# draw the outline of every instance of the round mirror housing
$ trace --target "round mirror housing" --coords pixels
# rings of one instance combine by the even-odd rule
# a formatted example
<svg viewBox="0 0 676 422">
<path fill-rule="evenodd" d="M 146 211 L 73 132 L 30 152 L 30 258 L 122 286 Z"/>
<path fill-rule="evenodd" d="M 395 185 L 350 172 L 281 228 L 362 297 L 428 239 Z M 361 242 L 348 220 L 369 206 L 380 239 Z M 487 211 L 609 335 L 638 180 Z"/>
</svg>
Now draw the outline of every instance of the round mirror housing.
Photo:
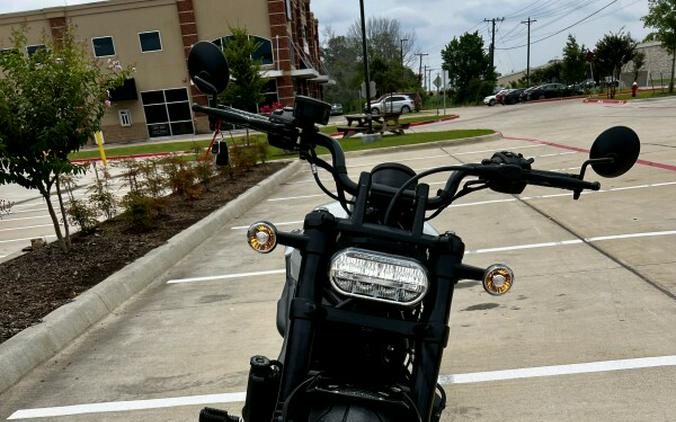
<svg viewBox="0 0 676 422">
<path fill-rule="evenodd" d="M 638 158 L 640 151 L 640 142 L 638 136 L 632 129 L 622 126 L 616 126 L 606 130 L 599 135 L 592 146 L 590 153 L 590 160 L 605 159 L 613 159 L 602 162 L 592 162 L 591 165 L 595 172 L 601 176 L 610 178 L 619 176 L 627 172 L 635 163 Z"/>
<path fill-rule="evenodd" d="M 224 90 L 227 86 L 229 79 L 229 69 L 227 61 L 223 53 L 218 46 L 210 42 L 204 41 L 200 41 L 192 46 L 188 59 L 188 67 L 190 78 L 200 91 L 209 95 L 216 95 Z"/>
</svg>

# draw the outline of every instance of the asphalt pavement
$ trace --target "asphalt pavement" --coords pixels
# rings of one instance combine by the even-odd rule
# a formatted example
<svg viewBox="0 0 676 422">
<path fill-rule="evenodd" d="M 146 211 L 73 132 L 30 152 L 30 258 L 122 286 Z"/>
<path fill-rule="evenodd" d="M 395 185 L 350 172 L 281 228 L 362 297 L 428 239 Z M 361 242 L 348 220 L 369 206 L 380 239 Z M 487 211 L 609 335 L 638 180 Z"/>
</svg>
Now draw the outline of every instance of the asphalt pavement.
<svg viewBox="0 0 676 422">
<path fill-rule="evenodd" d="M 468 250 L 466 262 L 480 267 L 503 261 L 514 269 L 517 279 L 511 293 L 497 298 L 485 294 L 478 283 L 463 281 L 457 286 L 451 318 L 451 340 L 440 369 L 449 401 L 443 420 L 502 421 L 673 421 L 676 412 L 676 229 L 676 147 L 676 98 L 616 105 L 584 104 L 578 101 L 446 110 L 461 116 L 458 120 L 414 128 L 419 131 L 465 128 L 490 128 L 501 131 L 506 139 L 464 145 L 350 156 L 348 163 L 352 177 L 384 161 L 400 161 L 419 171 L 434 166 L 477 161 L 503 149 L 535 157 L 534 168 L 574 172 L 587 156 L 582 152 L 604 128 L 620 124 L 632 127 L 642 139 L 641 163 L 618 179 L 601 179 L 603 191 L 583 195 L 578 202 L 567 192 L 530 186 L 518 197 L 483 191 L 463 198 L 433 222 L 440 231 L 453 230 L 463 238 Z M 275 329 L 275 304 L 283 285 L 283 255 L 280 249 L 267 256 L 253 253 L 244 242 L 244 228 L 257 219 L 269 219 L 285 230 L 299 227 L 306 211 L 326 200 L 304 170 L 262 203 L 215 234 L 157 280 L 54 357 L 0 396 L 0 418 L 30 419 L 37 416 L 56 421 L 193 421 L 204 404 L 235 410 L 241 408 L 250 355 L 259 354 L 276 357 L 282 341 Z M 443 174 L 428 177 L 433 189 L 445 182 Z M 599 179 L 592 171 L 587 179 Z"/>
</svg>

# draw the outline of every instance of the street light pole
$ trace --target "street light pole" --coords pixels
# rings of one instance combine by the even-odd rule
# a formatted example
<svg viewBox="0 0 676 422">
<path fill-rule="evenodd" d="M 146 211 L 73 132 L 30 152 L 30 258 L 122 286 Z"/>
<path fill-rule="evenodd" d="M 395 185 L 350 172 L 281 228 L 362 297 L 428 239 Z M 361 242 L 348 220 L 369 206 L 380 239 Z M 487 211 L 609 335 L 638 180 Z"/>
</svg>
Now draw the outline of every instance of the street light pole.
<svg viewBox="0 0 676 422">
<path fill-rule="evenodd" d="M 403 43 L 408 41 L 408 39 L 404 38 L 405 39 L 400 39 L 400 55 L 401 59 L 402 75 L 402 80 L 404 76 L 404 60 Z"/>
<path fill-rule="evenodd" d="M 364 4 L 363 0 L 360 0 L 360 7 L 361 27 L 362 37 L 363 57 L 363 61 L 365 80 L 365 88 L 367 103 L 367 113 L 370 117 L 371 111 L 371 107 L 370 98 L 371 94 L 370 89 L 370 81 L 368 63 L 368 59 L 366 37 L 366 29 L 364 9 Z M 368 118 L 369 129 L 369 133 L 372 133 L 372 120 Z"/>
</svg>

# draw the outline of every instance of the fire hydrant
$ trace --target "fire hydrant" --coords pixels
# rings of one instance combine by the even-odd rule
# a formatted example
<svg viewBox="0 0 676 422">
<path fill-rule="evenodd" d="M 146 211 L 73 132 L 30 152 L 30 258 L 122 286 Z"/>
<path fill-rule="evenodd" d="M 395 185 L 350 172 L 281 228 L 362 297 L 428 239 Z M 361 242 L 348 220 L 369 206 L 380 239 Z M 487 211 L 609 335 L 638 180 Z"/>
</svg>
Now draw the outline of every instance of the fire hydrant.
<svg viewBox="0 0 676 422">
<path fill-rule="evenodd" d="M 636 81 L 634 81 L 631 87 L 631 89 L 632 97 L 636 97 L 636 96 L 638 89 L 638 85 Z"/>
</svg>

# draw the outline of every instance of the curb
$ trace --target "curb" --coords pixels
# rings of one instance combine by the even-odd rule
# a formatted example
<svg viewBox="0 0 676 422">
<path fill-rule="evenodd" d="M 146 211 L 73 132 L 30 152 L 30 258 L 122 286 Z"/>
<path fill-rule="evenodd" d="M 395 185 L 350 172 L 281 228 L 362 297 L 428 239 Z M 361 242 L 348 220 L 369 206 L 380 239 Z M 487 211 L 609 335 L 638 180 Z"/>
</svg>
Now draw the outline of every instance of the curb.
<svg viewBox="0 0 676 422">
<path fill-rule="evenodd" d="M 626 104 L 627 102 L 626 100 L 608 99 L 599 99 L 585 98 L 582 103 L 590 103 L 595 104 L 593 103 L 608 104 Z"/>
<path fill-rule="evenodd" d="M 0 345 L 0 393 L 5 391 L 38 365 L 52 357 L 99 320 L 113 312 L 116 308 L 153 282 L 170 267 L 186 255 L 230 220 L 239 216 L 299 171 L 303 162 L 296 160 L 251 188 L 232 201 L 168 240 L 165 244 L 149 252 L 80 295 L 72 302 L 63 305 L 45 316 L 42 323 L 29 327 Z"/>
<path fill-rule="evenodd" d="M 344 156 L 349 157 L 365 156 L 378 154 L 384 152 L 392 152 L 407 151 L 425 149 L 432 147 L 438 147 L 462 145 L 484 142 L 493 141 L 503 139 L 503 135 L 499 132 L 496 131 L 495 133 L 471 137 L 453 139 L 408 145 L 403 145 L 362 150 L 346 152 Z"/>
<path fill-rule="evenodd" d="M 537 103 L 554 102 L 560 102 L 564 101 L 580 99 L 585 98 L 585 96 L 583 95 L 578 95 L 580 96 L 561 97 L 545 99 L 535 100 L 531 100 L 524 102 L 527 104 Z"/>
</svg>

